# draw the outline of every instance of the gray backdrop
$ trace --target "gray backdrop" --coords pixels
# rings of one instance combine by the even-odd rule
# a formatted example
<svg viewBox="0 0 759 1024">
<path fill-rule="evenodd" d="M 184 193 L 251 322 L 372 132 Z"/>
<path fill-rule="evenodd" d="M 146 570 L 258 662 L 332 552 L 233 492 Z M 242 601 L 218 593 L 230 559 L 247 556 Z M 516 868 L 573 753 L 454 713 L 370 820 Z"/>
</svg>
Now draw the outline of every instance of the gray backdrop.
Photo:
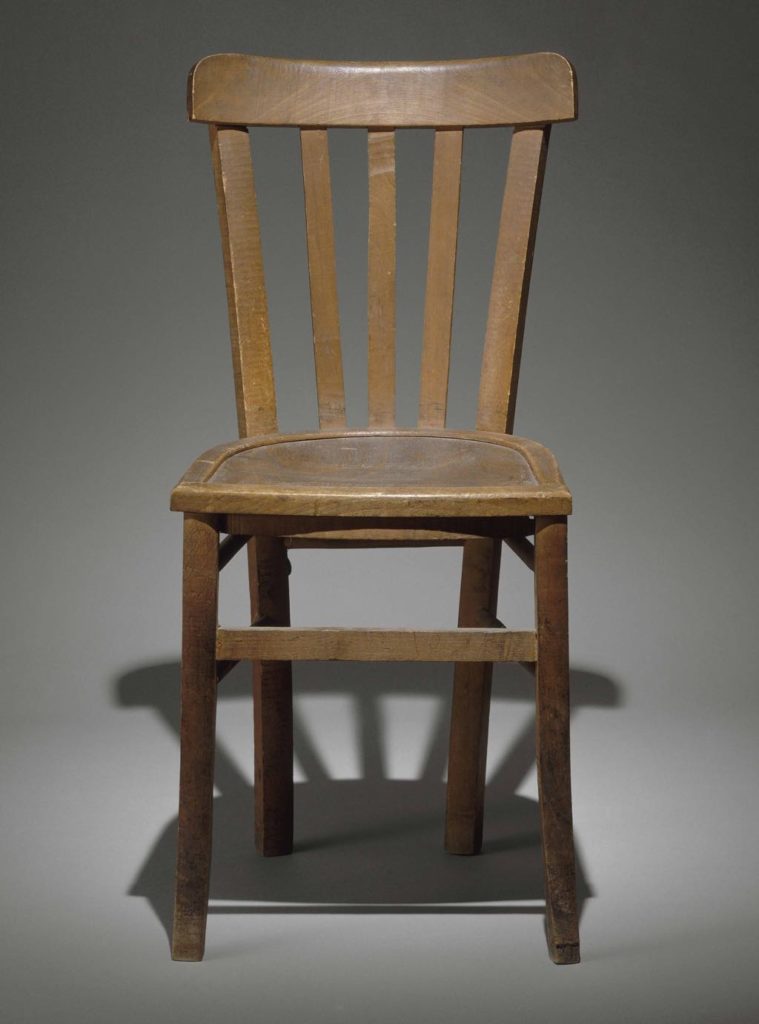
<svg viewBox="0 0 759 1024">
<path fill-rule="evenodd" d="M 755 979 L 757 798 L 756 464 L 757 20 L 749 3 L 445 0 L 83 3 L 6 4 L 4 24 L 3 267 L 3 771 L 1 996 L 8 1021 L 249 1020 L 521 1020 L 747 1022 L 759 1017 Z M 181 518 L 168 512 L 168 491 L 197 453 L 236 434 L 223 285 L 206 131 L 184 120 L 184 76 L 198 57 L 218 50 L 323 58 L 426 59 L 523 52 L 556 49 L 574 61 L 580 85 L 580 121 L 553 129 L 534 273 L 516 430 L 552 447 L 576 496 L 570 546 L 574 778 L 584 963 L 570 970 L 549 964 L 542 935 L 529 682 L 517 669 L 496 671 L 485 853 L 477 859 L 446 858 L 440 847 L 449 667 L 304 665 L 298 669 L 298 856 L 263 862 L 250 856 L 250 705 L 244 672 L 227 679 L 220 704 L 217 841 L 207 960 L 196 966 L 171 963 L 167 945 L 177 773 L 176 718 Z M 300 623 L 432 625 L 454 621 L 459 554 L 426 551 L 294 555 L 293 608 Z M 296 139 L 272 130 L 255 140 L 283 427 L 310 427 L 315 415 Z M 486 130 L 467 139 L 450 425 L 471 425 L 505 150 L 504 133 Z M 412 131 L 399 142 L 399 359 L 401 420 L 412 422 L 416 392 L 431 158 L 428 138 Z M 359 137 L 333 139 L 340 282 L 351 423 L 361 425 L 365 403 L 365 157 Z M 512 626 L 529 625 L 529 577 L 516 559 L 504 562 L 501 615 Z M 244 579 L 234 568 L 221 602 L 225 622 L 245 621 Z"/>
</svg>

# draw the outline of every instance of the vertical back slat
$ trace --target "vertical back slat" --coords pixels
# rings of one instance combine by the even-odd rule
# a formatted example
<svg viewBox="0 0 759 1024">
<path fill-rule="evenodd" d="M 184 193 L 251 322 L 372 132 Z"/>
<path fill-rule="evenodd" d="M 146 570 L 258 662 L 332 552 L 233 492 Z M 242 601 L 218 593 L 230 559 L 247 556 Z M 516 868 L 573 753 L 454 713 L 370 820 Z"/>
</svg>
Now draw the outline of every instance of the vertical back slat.
<svg viewBox="0 0 759 1024">
<path fill-rule="evenodd" d="M 210 125 L 210 137 L 226 279 L 239 433 L 243 436 L 277 431 L 276 402 L 260 234 L 249 136 L 246 128 Z"/>
<path fill-rule="evenodd" d="M 449 371 L 459 210 L 463 131 L 459 129 L 435 130 L 432 191 L 425 304 L 419 415 L 419 427 L 445 426 Z"/>
<path fill-rule="evenodd" d="M 345 398 L 340 337 L 340 328 L 336 273 L 332 199 L 327 129 L 302 129 L 300 133 L 303 175 L 313 338 L 320 429 L 342 428 L 346 426 Z"/>
<path fill-rule="evenodd" d="M 389 428 L 395 426 L 395 343 L 396 309 L 395 283 L 396 277 L 396 204 L 395 131 L 369 130 L 368 135 L 369 190 L 368 273 L 368 367 L 369 427 Z"/>
<path fill-rule="evenodd" d="M 479 396 L 477 429 L 500 432 L 513 430 L 514 415 L 529 281 L 550 126 L 514 129 L 500 221 L 487 324 Z"/>
</svg>

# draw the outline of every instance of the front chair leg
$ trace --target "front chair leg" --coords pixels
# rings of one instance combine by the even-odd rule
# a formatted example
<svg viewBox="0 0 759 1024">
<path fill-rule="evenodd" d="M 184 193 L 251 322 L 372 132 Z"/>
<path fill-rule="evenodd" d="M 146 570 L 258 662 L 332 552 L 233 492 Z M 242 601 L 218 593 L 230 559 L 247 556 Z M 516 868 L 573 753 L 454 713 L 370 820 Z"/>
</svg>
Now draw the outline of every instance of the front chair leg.
<svg viewBox="0 0 759 1024">
<path fill-rule="evenodd" d="M 445 849 L 450 853 L 468 855 L 479 853 L 482 844 L 487 743 L 492 674 L 492 663 L 457 663 L 455 667 L 451 716 L 445 837 Z M 477 539 L 464 542 L 464 547 L 458 623 L 459 627 L 475 627 L 483 624 L 483 617 L 495 616 L 500 564 L 501 541 L 491 539 Z"/>
<path fill-rule="evenodd" d="M 215 656 L 218 598 L 218 533 L 213 517 L 186 514 L 184 521 L 182 658 L 180 743 L 181 754 L 176 883 L 172 951 L 173 960 L 196 961 L 203 959 L 211 862 L 213 791 L 217 675 Z"/>
<path fill-rule="evenodd" d="M 537 767 L 546 896 L 546 919 L 550 954 L 555 963 L 567 964 L 580 961 L 572 816 L 569 733 L 569 681 L 567 571 L 567 517 L 537 517 L 535 533 L 535 585 L 538 655 L 536 676 L 537 724 Z"/>
<path fill-rule="evenodd" d="M 255 763 L 254 770 L 255 823 L 256 850 L 265 857 L 291 854 L 293 847 L 293 719 L 291 662 L 282 661 L 253 662 L 254 730 Z M 262 620 L 269 625 L 290 626 L 289 585 L 288 579 L 289 565 L 285 544 L 280 538 L 262 537 L 250 540 L 248 547 L 251 608 L 253 621 Z"/>
</svg>

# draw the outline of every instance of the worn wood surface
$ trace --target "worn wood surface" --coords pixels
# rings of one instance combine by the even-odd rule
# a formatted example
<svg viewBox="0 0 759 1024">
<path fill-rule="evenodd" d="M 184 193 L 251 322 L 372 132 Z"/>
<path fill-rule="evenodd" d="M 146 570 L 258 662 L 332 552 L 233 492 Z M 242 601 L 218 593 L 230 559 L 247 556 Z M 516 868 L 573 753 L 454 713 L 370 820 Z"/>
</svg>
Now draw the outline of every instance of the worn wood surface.
<svg viewBox="0 0 759 1024">
<path fill-rule="evenodd" d="M 276 399 L 269 332 L 268 310 L 251 152 L 248 133 L 244 128 L 210 126 L 209 130 L 226 280 L 239 436 L 277 431 Z"/>
<path fill-rule="evenodd" d="M 535 595 L 538 650 L 536 685 L 537 770 L 545 879 L 549 951 L 555 963 L 574 963 L 580 961 L 572 816 L 569 734 L 569 669 L 568 646 L 567 549 L 567 523 L 565 517 L 541 517 L 536 519 L 535 550 Z"/>
<path fill-rule="evenodd" d="M 396 321 L 396 207 L 395 132 L 373 130 L 368 133 L 369 207 L 368 256 L 368 377 L 369 427 L 386 428 L 395 426 L 395 385 L 396 363 L 395 343 Z"/>
<path fill-rule="evenodd" d="M 419 418 L 419 427 L 444 427 L 446 418 L 459 212 L 463 130 L 456 129 L 435 131 L 433 175 L 424 317 L 423 350 L 421 372 Z"/>
<path fill-rule="evenodd" d="M 492 663 L 484 658 L 466 663 L 461 660 L 455 666 L 452 700 L 445 833 L 445 847 L 450 853 L 469 855 L 479 853 L 482 843 L 486 761 L 492 670 Z M 459 628 L 480 625 L 484 615 L 494 617 L 496 613 L 501 547 L 498 540 L 479 539 L 467 541 L 464 545 L 458 621 Z"/>
<path fill-rule="evenodd" d="M 226 277 L 240 440 L 212 448 L 194 462 L 172 493 L 172 508 L 185 513 L 182 761 L 174 957 L 199 960 L 203 952 L 210 855 L 215 683 L 241 659 L 254 660 L 256 843 L 263 854 L 289 853 L 293 842 L 291 660 L 450 660 L 455 662 L 445 846 L 453 853 L 475 853 L 481 846 L 489 696 L 493 661 L 513 660 L 536 672 L 538 767 L 551 956 L 563 964 L 579 959 L 569 785 L 566 559 L 566 518 L 572 500 L 552 453 L 536 442 L 512 436 L 527 296 L 550 124 L 576 117 L 575 73 L 564 57 L 546 53 L 475 60 L 416 63 L 316 62 L 222 54 L 200 60 L 189 77 L 189 117 L 209 124 Z M 302 546 L 380 546 L 460 543 L 464 547 L 458 630 L 358 630 L 290 628 L 287 548 Z M 261 242 L 248 124 L 300 127 L 319 432 L 279 434 Z M 499 228 L 474 432 L 445 430 L 457 246 L 463 130 L 481 125 L 514 125 Z M 347 431 L 327 128 L 351 126 L 368 130 L 368 430 Z M 396 128 L 436 128 L 418 428 L 396 430 Z M 536 632 L 510 632 L 495 617 L 501 540 L 536 572 Z M 241 631 L 216 628 L 218 572 L 248 539 L 252 627 Z"/>
<path fill-rule="evenodd" d="M 188 514 L 184 521 L 181 711 L 180 739 L 181 751 L 176 880 L 172 948 L 172 959 L 196 961 L 202 959 L 204 950 L 211 860 L 216 703 L 216 640 L 218 589 L 218 532 L 213 519 Z"/>
<path fill-rule="evenodd" d="M 356 629 L 329 627 L 288 628 L 262 626 L 243 629 L 218 629 L 216 655 L 219 660 L 236 660 L 247 658 L 306 660 L 373 661 L 534 661 L 536 656 L 535 633 L 530 631 L 507 631 L 503 629 L 433 630 Z"/>
<path fill-rule="evenodd" d="M 514 129 L 501 214 L 487 323 L 480 384 L 477 426 L 479 430 L 512 432 L 513 428 L 529 283 L 550 128 L 532 128 Z"/>
<path fill-rule="evenodd" d="M 566 58 L 554 53 L 535 53 L 514 56 L 431 62 L 338 62 L 293 60 L 237 54 L 216 54 L 203 58 L 191 70 L 188 83 L 188 113 L 191 120 L 231 124 L 364 127 L 425 127 L 529 124 L 573 120 L 576 116 L 575 73 Z"/>
<path fill-rule="evenodd" d="M 260 652 L 253 665 L 255 839 L 257 851 L 265 856 L 289 855 L 293 847 L 293 728 L 292 673 L 290 662 L 285 660 L 267 660 L 265 652 Z M 257 537 L 248 546 L 251 620 L 269 622 L 278 627 L 287 627 L 290 623 L 290 612 L 287 552 L 281 539 L 269 537 Z"/>
<path fill-rule="evenodd" d="M 563 514 L 571 510 L 571 497 L 552 454 L 537 443 L 510 435 L 443 431 L 350 432 L 249 438 L 204 453 L 190 468 L 172 493 L 174 510 L 281 515 L 451 517 Z"/>
<path fill-rule="evenodd" d="M 340 333 L 331 185 L 327 131 L 323 129 L 304 129 L 300 132 L 304 189 L 308 261 L 315 365 L 320 429 L 330 429 L 346 427 L 345 398 Z"/>
</svg>

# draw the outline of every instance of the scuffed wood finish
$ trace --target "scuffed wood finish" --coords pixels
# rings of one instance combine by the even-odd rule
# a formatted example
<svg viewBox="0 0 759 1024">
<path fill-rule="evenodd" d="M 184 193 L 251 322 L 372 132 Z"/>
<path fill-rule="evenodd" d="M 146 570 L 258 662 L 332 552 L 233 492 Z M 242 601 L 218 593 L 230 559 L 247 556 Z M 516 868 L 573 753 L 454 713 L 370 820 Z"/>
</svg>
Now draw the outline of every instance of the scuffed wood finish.
<svg viewBox="0 0 759 1024">
<path fill-rule="evenodd" d="M 477 430 L 512 432 L 529 284 L 550 127 L 514 129 L 500 220 L 495 266 L 493 274 L 480 385 Z"/>
<path fill-rule="evenodd" d="M 488 661 L 509 662 L 534 661 L 536 657 L 536 633 L 529 631 L 508 631 L 501 628 L 475 628 L 463 630 L 424 630 L 358 629 L 328 627 L 284 628 L 266 625 L 240 629 L 218 629 L 216 655 L 219 660 L 262 659 L 362 661 Z"/>
<path fill-rule="evenodd" d="M 172 493 L 171 508 L 185 513 L 181 768 L 178 862 L 173 954 L 178 959 L 202 958 L 210 865 L 216 684 L 241 660 L 253 661 L 256 846 L 263 855 L 289 854 L 293 847 L 293 660 L 454 661 L 445 844 L 450 853 L 476 854 L 482 843 L 489 704 L 493 662 L 516 661 L 535 674 L 537 697 L 537 756 L 550 954 L 560 964 L 579 960 L 570 792 L 566 561 L 566 520 L 572 500 L 553 454 L 536 442 L 512 435 L 529 281 L 550 124 L 576 117 L 575 74 L 567 61 L 554 53 L 457 61 L 405 63 L 316 62 L 223 54 L 204 58 L 190 73 L 188 103 L 191 120 L 209 122 L 226 275 L 240 440 L 212 448 L 194 462 Z M 295 548 L 430 545 L 464 546 L 457 630 L 295 628 L 290 625 L 287 550 Z M 311 433 L 279 434 L 253 165 L 247 125 L 291 125 L 300 128 L 309 277 L 320 430 Z M 455 282 L 463 129 L 483 124 L 514 127 L 501 211 L 474 432 L 445 429 Z M 368 430 L 347 430 L 327 130 L 332 127 L 360 127 L 368 136 Z M 434 127 L 435 135 L 418 427 L 396 430 L 396 129 Z M 502 541 L 535 573 L 536 629 L 510 632 L 495 615 Z M 247 543 L 252 626 L 245 630 L 217 627 L 218 572 Z"/>
<path fill-rule="evenodd" d="M 552 454 L 536 442 L 504 434 L 436 430 L 423 431 L 343 432 L 250 438 L 208 451 L 188 471 L 172 493 L 173 510 L 271 515 L 303 515 L 387 517 L 468 517 L 549 514 L 563 514 L 571 511 L 571 498 Z"/>
<path fill-rule="evenodd" d="M 247 129 L 211 126 L 209 128 L 226 280 L 239 432 L 241 436 L 277 431 L 276 401 L 269 333 L 268 310 L 250 144 Z"/>
<path fill-rule="evenodd" d="M 377 428 L 393 427 L 395 423 L 395 404 L 396 256 L 395 252 L 396 236 L 395 132 L 391 131 L 373 131 L 368 132 L 369 201 L 368 278 L 368 378 L 369 426 Z"/>
<path fill-rule="evenodd" d="M 463 131 L 457 130 L 436 130 L 435 138 L 424 321 L 423 350 L 421 373 L 419 427 L 441 427 L 445 425 L 447 401 L 459 212 Z"/>
<path fill-rule="evenodd" d="M 322 129 L 303 129 L 300 134 L 301 142 L 313 337 L 320 429 L 331 429 L 345 427 L 346 421 L 335 254 L 332 199 L 327 131 Z"/>
<path fill-rule="evenodd" d="M 580 959 L 572 817 L 569 734 L 569 681 L 567 573 L 567 523 L 565 517 L 538 517 L 536 521 L 535 548 L 535 587 L 536 621 L 539 648 L 536 676 L 537 706 L 537 765 L 545 879 L 549 951 L 555 963 L 576 963 Z"/>
<path fill-rule="evenodd" d="M 172 959 L 195 961 L 203 959 L 211 860 L 217 671 L 215 656 L 218 590 L 218 532 L 213 518 L 187 515 L 184 522 L 181 718 L 180 734 L 181 752 L 176 881 L 172 949 Z"/>
<path fill-rule="evenodd" d="M 445 849 L 452 854 L 472 855 L 479 852 L 482 844 L 488 727 L 492 676 L 492 661 L 483 659 L 470 663 L 458 662 L 455 666 L 450 730 L 445 839 Z M 471 627 L 482 623 L 483 617 L 494 618 L 496 614 L 501 547 L 497 540 L 479 539 L 467 541 L 464 546 L 458 621 L 459 627 Z"/>
<path fill-rule="evenodd" d="M 293 446 L 300 442 L 337 442 L 336 448 L 341 451 L 352 446 L 359 448 L 366 443 L 368 450 L 380 452 L 384 442 L 392 446 L 400 441 L 410 447 L 406 454 L 417 455 L 420 460 L 429 453 L 425 449 L 429 439 L 437 439 L 470 442 L 480 445 L 495 445 L 511 449 L 525 459 L 536 479 L 546 483 L 564 483 L 556 459 L 550 451 L 536 441 L 498 432 L 460 431 L 437 428 L 425 429 L 330 431 L 241 438 L 237 441 L 216 446 L 200 455 L 183 476 L 174 493 L 180 492 L 186 484 L 198 485 L 211 482 L 217 472 L 229 459 L 265 446 L 287 445 L 294 454 Z M 324 457 L 329 449 L 322 444 L 309 449 L 312 454 Z"/>
<path fill-rule="evenodd" d="M 548 514 L 564 514 L 571 510 L 571 497 L 562 485 L 548 485 L 521 487 L 512 491 L 495 485 L 471 490 L 463 489 L 442 493 L 436 488 L 362 488 L 352 493 L 346 488 L 334 487 L 312 488 L 234 485 L 224 487 L 186 488 L 173 504 L 174 510 L 210 513 L 223 510 L 228 514 L 248 514 L 254 508 L 256 515 L 292 517 L 314 515 L 351 520 L 355 518 L 424 519 L 450 516 L 461 522 L 470 515 L 476 519 L 487 517 L 529 516 L 542 512 Z"/>
<path fill-rule="evenodd" d="M 554 53 L 534 53 L 514 56 L 431 62 L 337 62 L 294 60 L 236 54 L 217 54 L 203 58 L 191 70 L 188 83 L 188 113 L 191 120 L 231 124 L 364 127 L 425 127 L 529 124 L 573 120 L 576 116 L 575 73 L 566 58 Z"/>
<path fill-rule="evenodd" d="M 286 660 L 267 660 L 263 651 L 253 665 L 255 842 L 257 851 L 266 857 L 291 854 L 293 846 L 293 716 L 291 663 Z M 287 627 L 290 623 L 290 612 L 287 553 L 280 538 L 259 537 L 249 543 L 249 578 L 252 621 L 264 621 L 278 627 Z"/>
</svg>

